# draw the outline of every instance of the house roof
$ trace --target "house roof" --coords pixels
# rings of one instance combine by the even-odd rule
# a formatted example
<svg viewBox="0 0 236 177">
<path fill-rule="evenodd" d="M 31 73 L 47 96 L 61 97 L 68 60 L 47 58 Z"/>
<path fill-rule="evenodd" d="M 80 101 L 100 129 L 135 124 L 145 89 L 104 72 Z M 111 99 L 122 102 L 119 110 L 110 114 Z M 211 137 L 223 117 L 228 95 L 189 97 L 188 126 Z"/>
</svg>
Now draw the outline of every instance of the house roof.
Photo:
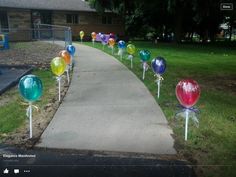
<svg viewBox="0 0 236 177">
<path fill-rule="evenodd" d="M 90 7 L 88 3 L 82 0 L 0 0 L 0 7 L 16 8 L 31 9 L 51 10 L 57 10 L 76 11 L 90 11 L 92 12 L 96 10 Z"/>
</svg>

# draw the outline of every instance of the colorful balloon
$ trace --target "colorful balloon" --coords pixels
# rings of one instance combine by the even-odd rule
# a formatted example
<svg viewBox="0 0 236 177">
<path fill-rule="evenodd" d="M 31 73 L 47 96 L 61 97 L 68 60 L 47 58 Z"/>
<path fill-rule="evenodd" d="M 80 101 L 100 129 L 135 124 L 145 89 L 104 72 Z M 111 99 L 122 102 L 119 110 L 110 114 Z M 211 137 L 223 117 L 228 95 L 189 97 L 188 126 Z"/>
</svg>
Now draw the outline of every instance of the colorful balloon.
<svg viewBox="0 0 236 177">
<path fill-rule="evenodd" d="M 115 42 L 114 38 L 109 38 L 108 42 L 111 47 L 112 45 L 112 48 L 115 44 Z"/>
<path fill-rule="evenodd" d="M 84 35 L 84 31 L 80 31 L 80 38 L 83 39 Z"/>
<path fill-rule="evenodd" d="M 70 64 L 71 62 L 71 57 L 69 53 L 65 50 L 63 50 L 59 52 L 59 57 L 61 57 L 65 60 L 66 64 Z"/>
<path fill-rule="evenodd" d="M 100 38 L 102 42 L 106 42 L 106 35 L 104 34 L 102 34 L 101 33 Z"/>
<path fill-rule="evenodd" d="M 66 67 L 66 63 L 64 59 L 60 57 L 56 57 L 52 59 L 51 64 L 51 69 L 54 74 L 58 76 L 61 76 L 65 71 Z"/>
<path fill-rule="evenodd" d="M 166 62 L 164 58 L 159 56 L 155 58 L 154 58 L 151 63 L 152 68 L 154 73 L 159 74 L 160 74 L 160 75 L 164 73 L 166 68 Z"/>
<path fill-rule="evenodd" d="M 105 33 L 99 32 L 98 35 L 100 36 Z"/>
<path fill-rule="evenodd" d="M 176 96 L 181 105 L 186 108 L 189 108 L 195 105 L 197 102 L 200 96 L 200 88 L 198 84 L 195 80 L 189 79 L 184 79 L 179 82 L 176 87 Z"/>
<path fill-rule="evenodd" d="M 96 39 L 97 34 L 94 32 L 92 32 L 91 35 L 92 39 Z"/>
<path fill-rule="evenodd" d="M 67 47 L 67 51 L 72 57 L 74 55 L 76 50 L 74 46 L 72 45 L 68 45 Z"/>
<path fill-rule="evenodd" d="M 114 33 L 110 33 L 109 36 L 109 38 L 111 38 L 115 39 L 115 34 Z"/>
<path fill-rule="evenodd" d="M 121 39 L 118 43 L 118 48 L 123 49 L 127 46 L 126 45 L 124 41 L 122 40 Z"/>
<path fill-rule="evenodd" d="M 133 55 L 135 53 L 136 49 L 134 45 L 132 44 L 128 44 L 127 46 L 127 50 L 128 54 Z"/>
<path fill-rule="evenodd" d="M 19 91 L 23 98 L 29 102 L 32 102 L 38 100 L 42 95 L 43 88 L 42 83 L 42 82 L 37 76 L 33 75 L 25 75 L 20 79 L 18 87 L 19 89 Z"/>
<path fill-rule="evenodd" d="M 141 50 L 139 53 L 141 60 L 144 62 L 148 61 L 150 59 L 150 55 L 151 55 L 149 51 L 147 50 Z"/>
</svg>

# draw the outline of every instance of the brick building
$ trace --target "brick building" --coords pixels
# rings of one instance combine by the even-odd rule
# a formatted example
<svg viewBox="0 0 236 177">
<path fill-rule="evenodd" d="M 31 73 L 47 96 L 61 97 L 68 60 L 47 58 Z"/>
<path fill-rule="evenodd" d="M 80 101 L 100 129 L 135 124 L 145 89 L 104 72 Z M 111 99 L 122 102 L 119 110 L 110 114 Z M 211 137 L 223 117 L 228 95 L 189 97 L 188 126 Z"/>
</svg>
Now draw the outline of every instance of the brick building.
<svg viewBox="0 0 236 177">
<path fill-rule="evenodd" d="M 92 31 L 98 32 L 102 32 L 107 33 L 112 32 L 120 35 L 124 35 L 124 26 L 122 20 L 122 18 L 115 14 L 110 12 L 107 12 L 102 15 L 96 12 L 95 9 L 90 8 L 87 2 L 82 0 L 17 0 L 0 0 L 0 31 L 4 31 L 9 33 L 9 37 L 11 41 L 22 40 L 29 40 L 32 36 L 30 29 L 34 28 L 35 24 L 41 23 L 42 24 L 48 24 L 57 25 L 70 26 L 72 30 L 72 36 L 78 36 L 80 30 L 84 30 L 85 34 L 90 35 Z M 20 35 L 15 31 L 21 31 L 26 31 Z"/>
</svg>

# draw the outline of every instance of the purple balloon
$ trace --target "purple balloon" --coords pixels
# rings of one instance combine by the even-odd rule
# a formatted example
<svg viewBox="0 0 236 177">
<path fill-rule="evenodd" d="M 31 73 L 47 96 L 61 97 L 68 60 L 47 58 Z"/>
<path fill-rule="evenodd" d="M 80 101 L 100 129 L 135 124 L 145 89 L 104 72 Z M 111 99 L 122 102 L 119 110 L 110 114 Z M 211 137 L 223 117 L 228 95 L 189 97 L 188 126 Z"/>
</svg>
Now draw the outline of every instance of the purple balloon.
<svg viewBox="0 0 236 177">
<path fill-rule="evenodd" d="M 102 34 L 100 36 L 102 42 L 106 42 L 106 35 Z"/>
<path fill-rule="evenodd" d="M 159 74 L 160 74 L 160 75 L 164 73 L 166 68 L 166 62 L 164 58 L 159 56 L 155 58 L 154 58 L 151 63 L 152 68 L 154 73 Z"/>
</svg>

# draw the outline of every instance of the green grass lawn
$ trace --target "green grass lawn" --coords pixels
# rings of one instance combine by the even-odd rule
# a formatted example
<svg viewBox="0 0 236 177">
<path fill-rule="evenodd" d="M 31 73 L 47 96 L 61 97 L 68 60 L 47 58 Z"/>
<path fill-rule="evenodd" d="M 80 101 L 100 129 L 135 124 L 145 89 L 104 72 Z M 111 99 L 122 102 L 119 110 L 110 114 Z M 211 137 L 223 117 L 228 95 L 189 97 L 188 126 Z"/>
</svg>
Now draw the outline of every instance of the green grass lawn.
<svg viewBox="0 0 236 177">
<path fill-rule="evenodd" d="M 134 60 L 134 67 L 132 70 L 141 80 L 142 74 L 142 70 L 140 67 L 140 61 L 138 53 L 141 49 L 148 49 L 151 53 L 151 59 L 158 56 L 164 57 L 167 62 L 167 68 L 165 73 L 163 74 L 164 80 L 161 87 L 161 97 L 157 100 L 156 95 L 157 87 L 154 81 L 154 75 L 151 69 L 147 72 L 144 83 L 156 99 L 164 112 L 170 124 L 174 131 L 175 145 L 179 153 L 189 160 L 198 165 L 197 169 L 199 176 L 218 176 L 223 177 L 227 176 L 231 177 L 236 174 L 236 48 L 230 48 L 195 44 L 197 45 L 184 44 L 180 45 L 174 44 L 154 44 L 147 42 L 134 42 L 137 50 Z M 180 80 L 186 78 L 191 78 L 197 81 L 201 88 L 201 96 L 196 106 L 200 109 L 200 124 L 198 129 L 191 124 L 189 128 L 188 141 L 184 142 L 184 125 L 183 121 L 174 119 L 174 115 L 178 110 L 177 106 L 178 102 L 175 95 L 175 87 Z M 122 63 L 130 69 L 130 61 L 123 59 Z M 104 52 L 111 54 L 111 49 L 106 46 Z M 94 43 L 96 48 L 102 49 L 101 43 Z M 92 43 L 86 41 L 86 45 L 92 46 Z M 117 47 L 114 53 L 117 54 Z M 115 57 L 119 58 L 116 54 Z"/>
<path fill-rule="evenodd" d="M 19 127 L 22 126 L 24 121 L 27 120 L 26 113 L 26 111 L 27 105 L 23 104 L 26 103 L 20 95 L 17 87 L 14 87 L 0 96 L 0 100 L 2 103 L 0 102 L 0 135 L 1 135 L 8 133 L 13 131 Z M 42 80 L 43 86 L 43 95 L 40 100 L 34 103 L 34 105 L 37 105 L 40 109 L 44 105 L 48 103 L 49 101 L 55 94 L 56 89 L 55 80 L 50 70 L 36 70 L 31 73 L 37 76 Z M 0 142 L 1 140 L 1 136 L 0 137 Z"/>
</svg>

